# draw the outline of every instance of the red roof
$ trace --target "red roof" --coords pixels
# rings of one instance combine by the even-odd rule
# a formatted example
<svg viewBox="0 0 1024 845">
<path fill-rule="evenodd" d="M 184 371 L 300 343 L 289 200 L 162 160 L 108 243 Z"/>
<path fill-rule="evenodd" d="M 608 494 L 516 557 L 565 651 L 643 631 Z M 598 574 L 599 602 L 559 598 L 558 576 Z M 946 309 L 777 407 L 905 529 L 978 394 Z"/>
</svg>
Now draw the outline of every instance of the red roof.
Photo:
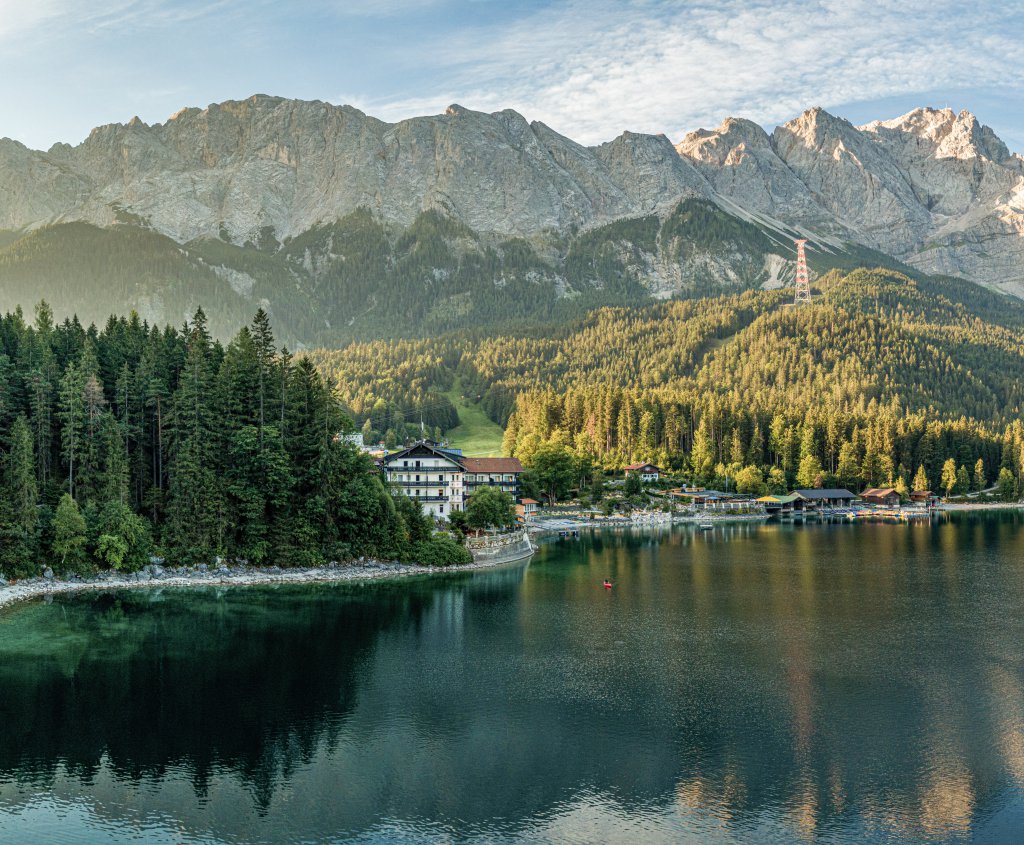
<svg viewBox="0 0 1024 845">
<path fill-rule="evenodd" d="M 518 458 L 508 458 L 464 457 L 459 460 L 467 472 L 474 473 L 520 473 L 525 470 Z"/>
<path fill-rule="evenodd" d="M 540 504 L 540 502 L 531 498 L 522 498 L 520 503 L 524 505 L 535 504 Z"/>
<path fill-rule="evenodd" d="M 650 463 L 637 463 L 625 467 L 624 469 L 627 471 L 632 471 L 641 470 L 649 468 L 655 471 L 660 472 L 660 470 L 657 466 Z"/>
</svg>

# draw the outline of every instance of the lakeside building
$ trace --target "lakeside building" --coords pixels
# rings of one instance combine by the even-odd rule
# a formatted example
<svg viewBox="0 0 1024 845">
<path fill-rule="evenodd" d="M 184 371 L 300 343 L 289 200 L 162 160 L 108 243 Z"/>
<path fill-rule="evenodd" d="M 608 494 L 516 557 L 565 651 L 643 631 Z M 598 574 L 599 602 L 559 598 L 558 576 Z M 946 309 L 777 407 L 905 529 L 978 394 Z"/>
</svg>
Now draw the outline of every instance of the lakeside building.
<svg viewBox="0 0 1024 845">
<path fill-rule="evenodd" d="M 659 481 L 661 472 L 660 468 L 655 465 L 648 463 L 637 463 L 624 467 L 624 473 L 627 477 L 632 474 L 639 474 L 642 482 L 646 483 Z"/>
<path fill-rule="evenodd" d="M 805 488 L 792 491 L 793 495 L 799 496 L 804 501 L 804 509 L 813 509 L 817 507 L 846 507 L 852 504 L 857 497 L 851 492 L 843 488 Z"/>
<path fill-rule="evenodd" d="M 916 490 L 911 492 L 910 497 L 912 503 L 916 505 L 928 508 L 936 506 L 939 502 L 939 497 L 929 490 Z"/>
<path fill-rule="evenodd" d="M 755 500 L 766 510 L 764 511 L 770 515 L 790 514 L 794 512 L 803 512 L 804 500 L 795 493 L 786 495 L 776 494 L 763 496 Z"/>
<path fill-rule="evenodd" d="M 541 502 L 531 498 L 523 498 L 516 506 L 517 516 L 525 522 L 531 521 L 536 514 Z"/>
<path fill-rule="evenodd" d="M 514 502 L 520 499 L 520 476 L 524 469 L 518 458 L 461 457 L 460 461 L 465 473 L 465 495 L 468 499 L 476 489 L 486 486 L 496 487 L 512 496 Z"/>
<path fill-rule="evenodd" d="M 868 504 L 881 506 L 889 508 L 894 508 L 899 507 L 901 500 L 899 493 L 893 488 L 871 488 L 861 492 L 861 499 Z"/>
<path fill-rule="evenodd" d="M 674 499 L 682 501 L 698 510 L 711 511 L 740 512 L 747 512 L 761 509 L 750 496 L 700 488 L 680 488 L 669 491 L 669 495 Z"/>
<path fill-rule="evenodd" d="M 427 440 L 421 440 L 403 449 L 383 457 L 381 467 L 386 480 L 405 495 L 418 501 L 425 512 L 438 519 L 446 519 L 451 512 L 463 510 L 474 491 L 486 486 L 495 487 L 509 494 L 515 501 L 519 499 L 522 465 L 517 458 L 480 458 L 463 456 L 461 450 L 444 447 Z"/>
</svg>

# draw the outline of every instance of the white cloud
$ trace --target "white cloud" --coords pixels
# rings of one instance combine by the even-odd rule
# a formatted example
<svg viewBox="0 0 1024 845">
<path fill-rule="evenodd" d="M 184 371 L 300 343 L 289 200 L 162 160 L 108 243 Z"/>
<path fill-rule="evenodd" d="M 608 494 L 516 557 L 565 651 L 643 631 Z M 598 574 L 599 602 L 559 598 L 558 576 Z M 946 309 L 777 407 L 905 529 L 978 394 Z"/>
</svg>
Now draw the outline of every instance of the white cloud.
<svg viewBox="0 0 1024 845">
<path fill-rule="evenodd" d="M 989 86 L 1024 87 L 1024 6 L 1019 2 L 966 6 L 951 0 L 912 0 L 889 5 L 863 0 L 824 0 L 820 2 L 725 0 L 715 3 L 682 3 L 665 0 L 568 0 L 507 25 L 447 34 L 442 52 L 433 44 L 424 61 L 447 63 L 448 73 L 442 90 L 400 99 L 376 99 L 363 105 L 387 120 L 440 109 L 449 101 L 484 110 L 512 107 L 588 144 L 609 139 L 624 129 L 665 133 L 674 139 L 696 126 L 715 126 L 728 115 L 742 115 L 768 125 L 791 117 L 809 106 L 861 102 L 904 93 Z"/>
<path fill-rule="evenodd" d="M 24 2 L 24 0 L 0 0 L 0 41 L 9 39 L 30 31 L 60 15 L 65 5 L 60 0 L 34 0 L 34 2 Z"/>
</svg>

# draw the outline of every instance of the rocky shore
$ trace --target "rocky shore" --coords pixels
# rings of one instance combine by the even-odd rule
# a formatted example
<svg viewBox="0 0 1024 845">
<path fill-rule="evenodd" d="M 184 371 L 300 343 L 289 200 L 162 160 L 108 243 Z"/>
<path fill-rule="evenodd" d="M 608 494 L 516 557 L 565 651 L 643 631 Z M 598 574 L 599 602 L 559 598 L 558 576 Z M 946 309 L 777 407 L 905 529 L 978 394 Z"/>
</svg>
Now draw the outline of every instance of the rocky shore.
<svg viewBox="0 0 1024 845">
<path fill-rule="evenodd" d="M 514 556 L 497 555 L 489 559 L 476 559 L 471 563 L 457 566 L 435 567 L 365 559 L 343 564 L 333 563 L 323 567 L 302 569 L 283 569 L 279 567 L 256 567 L 222 564 L 214 566 L 168 567 L 152 564 L 135 573 L 104 572 L 90 578 L 57 579 L 49 568 L 43 576 L 10 583 L 0 578 L 0 608 L 22 601 L 44 596 L 75 592 L 165 587 L 232 586 L 347 582 L 454 573 L 485 569 L 527 558 L 531 552 L 520 553 Z"/>
</svg>

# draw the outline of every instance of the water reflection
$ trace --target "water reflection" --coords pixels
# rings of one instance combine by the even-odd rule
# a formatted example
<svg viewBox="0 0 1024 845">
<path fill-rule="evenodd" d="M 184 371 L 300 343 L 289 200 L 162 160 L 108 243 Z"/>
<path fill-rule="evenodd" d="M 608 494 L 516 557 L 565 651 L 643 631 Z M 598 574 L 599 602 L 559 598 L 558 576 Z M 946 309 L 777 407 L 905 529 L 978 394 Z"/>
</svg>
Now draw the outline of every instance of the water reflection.
<svg viewBox="0 0 1024 845">
<path fill-rule="evenodd" d="M 1024 577 L 1024 531 L 1013 513 L 924 525 L 736 525 L 702 533 L 686 529 L 605 533 L 546 544 L 530 566 L 390 585 L 126 593 L 24 606 L 0 616 L 0 837 L 5 841 L 125 841 L 132 835 L 151 842 L 445 841 L 1010 842 L 1024 826 Z"/>
</svg>

